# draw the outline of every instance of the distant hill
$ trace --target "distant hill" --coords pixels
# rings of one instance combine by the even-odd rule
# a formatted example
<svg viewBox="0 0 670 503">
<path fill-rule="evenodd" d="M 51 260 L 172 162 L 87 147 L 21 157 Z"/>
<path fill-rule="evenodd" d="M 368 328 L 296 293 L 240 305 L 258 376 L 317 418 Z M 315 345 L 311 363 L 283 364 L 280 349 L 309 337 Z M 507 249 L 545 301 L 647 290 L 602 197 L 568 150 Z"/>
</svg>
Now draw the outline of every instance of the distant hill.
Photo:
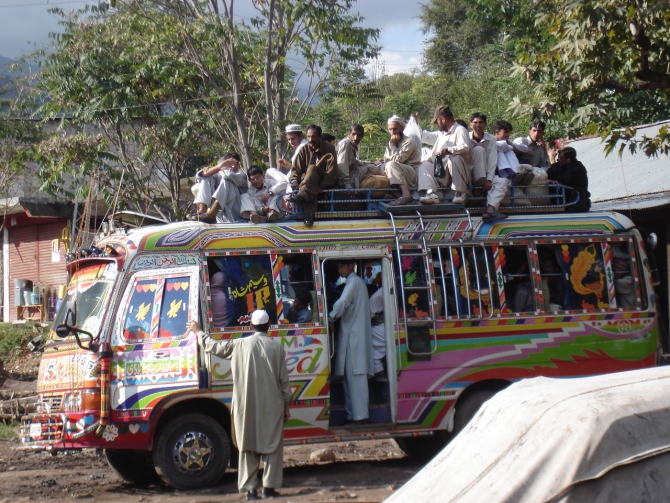
<svg viewBox="0 0 670 503">
<path fill-rule="evenodd" d="M 0 55 L 0 74 L 4 74 L 6 71 L 6 67 L 15 62 L 16 61 L 9 58 L 4 57 Z"/>
</svg>

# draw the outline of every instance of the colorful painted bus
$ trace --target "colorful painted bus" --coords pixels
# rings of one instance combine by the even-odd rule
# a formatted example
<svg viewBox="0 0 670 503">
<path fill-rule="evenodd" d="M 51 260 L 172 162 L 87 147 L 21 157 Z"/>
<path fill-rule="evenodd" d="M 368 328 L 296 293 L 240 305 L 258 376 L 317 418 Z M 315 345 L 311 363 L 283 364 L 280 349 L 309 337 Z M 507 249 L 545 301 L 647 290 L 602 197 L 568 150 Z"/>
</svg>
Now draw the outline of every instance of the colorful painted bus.
<svg viewBox="0 0 670 503">
<path fill-rule="evenodd" d="M 104 449 L 110 465 L 127 480 L 139 481 L 159 474 L 165 482 L 179 488 L 202 487 L 217 482 L 231 459 L 231 421 L 229 412 L 232 384 L 229 362 L 206 354 L 186 327 L 188 319 L 198 319 L 216 339 L 248 335 L 250 312 L 261 307 L 271 315 L 270 336 L 279 338 L 285 350 L 293 394 L 291 417 L 285 424 L 285 445 L 395 437 L 408 452 L 442 444 L 465 425 L 484 400 L 513 381 L 536 376 L 571 377 L 656 366 L 660 349 L 655 298 L 644 238 L 628 218 L 616 213 L 518 215 L 490 224 L 468 214 L 429 216 L 416 212 L 373 219 L 320 221 L 310 228 L 296 222 L 257 225 L 184 222 L 138 228 L 105 236 L 89 250 L 82 250 L 67 264 L 72 278 L 39 367 L 38 406 L 21 420 L 22 446 L 36 450 Z M 341 381 L 331 375 L 331 360 L 337 348 L 325 316 L 341 289 L 336 262 L 342 259 L 355 260 L 357 272 L 373 290 L 380 287 L 383 293 L 383 370 L 370 380 L 370 424 L 347 426 Z M 296 323 L 294 304 L 298 296 L 306 300 L 308 316 Z M 226 318 L 215 323 L 212 305 L 224 295 Z"/>
</svg>

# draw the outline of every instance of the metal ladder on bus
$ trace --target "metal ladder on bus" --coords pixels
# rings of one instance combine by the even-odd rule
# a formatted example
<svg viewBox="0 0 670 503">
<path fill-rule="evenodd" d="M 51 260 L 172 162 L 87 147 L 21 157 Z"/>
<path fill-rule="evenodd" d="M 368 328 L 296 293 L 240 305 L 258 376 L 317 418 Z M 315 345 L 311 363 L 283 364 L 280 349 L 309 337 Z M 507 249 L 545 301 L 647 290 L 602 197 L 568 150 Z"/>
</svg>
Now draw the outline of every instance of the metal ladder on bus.
<svg viewBox="0 0 670 503">
<path fill-rule="evenodd" d="M 402 324 L 405 335 L 408 353 L 417 356 L 431 356 L 437 349 L 436 309 L 432 283 L 429 279 L 428 246 L 426 238 L 427 231 L 432 235 L 453 232 L 453 229 L 439 230 L 427 230 L 421 211 L 417 208 L 414 215 L 401 215 L 394 217 L 392 210 L 387 211 L 392 223 L 396 247 L 396 255 L 399 273 L 399 286 L 402 303 Z M 402 273 L 402 257 L 422 257 L 426 281 L 423 286 L 406 286 Z M 429 308 L 428 313 L 430 317 L 417 320 L 409 319 L 407 315 L 407 297 L 413 292 L 420 292 L 427 291 L 428 295 Z M 427 327 L 432 328 L 432 340 L 431 349 L 427 352 L 416 352 L 411 350 L 409 342 L 409 329 L 414 327 Z M 474 228 L 469 211 L 463 207 L 464 213 L 456 216 L 465 216 L 468 220 L 468 226 L 464 232 L 472 232 Z M 417 226 L 410 226 L 401 228 L 396 224 L 400 221 L 409 222 L 416 222 Z M 403 248 L 403 243 L 405 246 L 416 244 L 417 240 L 420 248 Z M 418 234 L 418 239 L 411 239 Z"/>
</svg>

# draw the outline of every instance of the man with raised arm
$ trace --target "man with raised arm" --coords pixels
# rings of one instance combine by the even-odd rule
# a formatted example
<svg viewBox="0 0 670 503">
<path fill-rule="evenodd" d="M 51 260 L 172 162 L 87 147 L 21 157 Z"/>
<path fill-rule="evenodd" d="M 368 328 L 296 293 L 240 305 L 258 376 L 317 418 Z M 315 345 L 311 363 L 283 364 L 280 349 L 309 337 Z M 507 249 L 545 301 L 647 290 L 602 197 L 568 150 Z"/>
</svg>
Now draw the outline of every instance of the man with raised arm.
<svg viewBox="0 0 670 503">
<path fill-rule="evenodd" d="M 222 157 L 215 166 L 209 166 L 202 169 L 196 174 L 197 183 L 192 188 L 195 195 L 194 203 L 198 212 L 194 219 L 207 223 L 231 223 L 239 218 L 240 208 L 240 194 L 246 191 L 248 185 L 246 174 L 240 170 L 240 156 L 235 153 L 230 153 Z"/>
<path fill-rule="evenodd" d="M 324 190 L 336 187 L 339 177 L 339 173 L 336 161 L 335 145 L 322 141 L 322 129 L 317 125 L 313 124 L 307 127 L 307 145 L 301 148 L 289 175 L 290 186 L 294 190 L 298 190 L 298 194 L 290 197 L 288 201 L 303 207 L 305 214 L 304 224 L 310 228 L 314 222 L 314 215 L 317 209 L 317 198 Z"/>
<path fill-rule="evenodd" d="M 233 441 L 239 451 L 238 488 L 240 492 L 246 492 L 249 500 L 258 499 L 257 489 L 259 465 L 264 463 L 262 498 L 278 497 L 276 489 L 282 487 L 283 475 L 283 423 L 290 418 L 291 391 L 284 351 L 279 340 L 268 337 L 269 317 L 265 310 L 255 310 L 251 317 L 251 327 L 255 333 L 248 337 L 216 341 L 203 331 L 199 323 L 194 321 L 189 322 L 188 329 L 197 334 L 199 342 L 206 352 L 231 360 L 231 369 L 233 380 L 233 394 L 231 408 L 234 435 Z"/>
<path fill-rule="evenodd" d="M 293 123 L 286 126 L 285 130 L 286 138 L 288 142 L 294 150 L 291 161 L 291 163 L 284 159 L 280 159 L 276 162 L 283 173 L 288 173 L 295 163 L 298 153 L 303 146 L 307 144 L 307 141 L 304 137 L 301 124 Z"/>
<path fill-rule="evenodd" d="M 402 195 L 389 204 L 393 205 L 403 205 L 415 203 L 408 188 L 415 187 L 418 181 L 418 174 L 417 169 L 421 163 L 420 152 L 413 140 L 404 134 L 405 120 L 394 114 L 387 122 L 390 139 L 386 146 L 384 158 L 378 161 L 385 164 L 383 170 L 391 185 L 399 186 Z"/>
<path fill-rule="evenodd" d="M 350 127 L 347 138 L 346 137 L 337 144 L 337 160 L 340 178 L 339 179 L 339 185 L 344 188 L 358 188 L 363 177 L 375 169 L 374 165 L 362 162 L 358 157 L 358 147 L 364 136 L 364 129 L 362 125 L 358 124 L 354 124 Z"/>
<path fill-rule="evenodd" d="M 542 121 L 533 121 L 530 125 L 529 134 L 527 137 L 514 139 L 514 143 L 522 143 L 528 147 L 528 151 L 523 155 L 519 162 L 544 169 L 546 171 L 551 165 L 548 154 L 546 142 L 543 140 L 545 129 L 545 123 Z"/>
</svg>

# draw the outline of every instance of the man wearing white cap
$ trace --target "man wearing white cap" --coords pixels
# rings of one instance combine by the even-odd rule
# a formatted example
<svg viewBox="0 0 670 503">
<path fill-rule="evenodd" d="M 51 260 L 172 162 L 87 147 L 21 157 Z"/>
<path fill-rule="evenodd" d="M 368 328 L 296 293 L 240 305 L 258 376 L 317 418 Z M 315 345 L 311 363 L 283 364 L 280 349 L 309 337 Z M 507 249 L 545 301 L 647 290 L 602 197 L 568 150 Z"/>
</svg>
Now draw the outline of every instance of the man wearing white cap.
<svg viewBox="0 0 670 503">
<path fill-rule="evenodd" d="M 277 161 L 278 165 L 284 173 L 288 173 L 295 164 L 298 153 L 303 146 L 307 144 L 307 140 L 304 137 L 302 126 L 296 123 L 293 123 L 286 126 L 285 131 L 287 140 L 294 150 L 294 152 L 290 163 L 284 159 L 280 159 Z"/>
<path fill-rule="evenodd" d="M 290 418 L 289 408 L 291 395 L 284 350 L 278 340 L 268 337 L 269 317 L 265 310 L 255 310 L 251 317 L 251 326 L 256 332 L 249 337 L 216 341 L 203 331 L 197 322 L 191 320 L 188 329 L 197 333 L 200 342 L 206 351 L 222 358 L 230 359 L 233 379 L 233 395 L 231 409 L 233 425 L 233 442 L 239 450 L 238 486 L 239 492 L 246 492 L 249 500 L 259 499 L 257 490 L 259 463 L 264 462 L 262 497 L 267 498 L 277 496 L 276 488 L 281 487 L 283 478 L 283 422 Z"/>
<path fill-rule="evenodd" d="M 416 187 L 419 179 L 417 169 L 421 163 L 421 154 L 415 142 L 404 133 L 405 121 L 395 114 L 387 122 L 390 139 L 386 146 L 384 157 L 380 162 L 384 162 L 384 172 L 391 184 L 399 187 L 401 191 L 401 197 L 393 201 L 391 205 L 400 205 L 413 204 L 414 202 L 408 187 Z"/>
</svg>

